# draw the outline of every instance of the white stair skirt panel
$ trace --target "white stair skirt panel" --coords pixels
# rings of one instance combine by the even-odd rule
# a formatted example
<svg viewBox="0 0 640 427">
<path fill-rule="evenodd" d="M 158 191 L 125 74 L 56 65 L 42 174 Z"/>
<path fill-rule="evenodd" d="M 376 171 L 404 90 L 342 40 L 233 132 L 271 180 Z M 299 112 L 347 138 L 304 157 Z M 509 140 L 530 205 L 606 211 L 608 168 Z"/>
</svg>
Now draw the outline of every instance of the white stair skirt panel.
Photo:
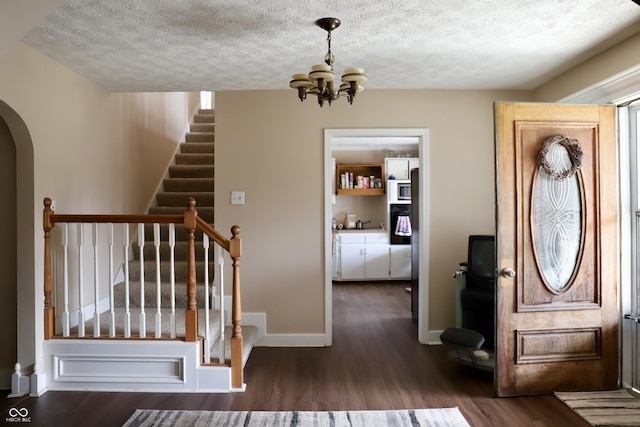
<svg viewBox="0 0 640 427">
<path fill-rule="evenodd" d="M 201 366 L 199 358 L 201 354 L 200 342 L 188 342 L 168 340 L 157 341 L 145 340 L 105 340 L 69 339 L 57 340 L 45 340 L 44 348 L 45 370 L 47 374 L 47 390 L 68 391 L 159 392 L 193 392 L 226 393 L 233 391 L 244 391 L 231 388 L 231 369 L 226 366 Z"/>
</svg>

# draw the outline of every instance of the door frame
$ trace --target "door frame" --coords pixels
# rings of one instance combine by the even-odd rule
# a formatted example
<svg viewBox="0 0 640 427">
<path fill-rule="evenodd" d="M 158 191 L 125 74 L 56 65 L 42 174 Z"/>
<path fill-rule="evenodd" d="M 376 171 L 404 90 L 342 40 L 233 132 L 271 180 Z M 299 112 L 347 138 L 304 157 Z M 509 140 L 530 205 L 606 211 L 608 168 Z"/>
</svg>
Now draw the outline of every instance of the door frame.
<svg viewBox="0 0 640 427">
<path fill-rule="evenodd" d="M 621 259 L 623 268 L 621 288 L 620 312 L 621 316 L 628 313 L 634 314 L 638 312 L 637 302 L 638 294 L 638 251 L 638 209 L 640 205 L 638 178 L 640 177 L 640 171 L 638 163 L 638 125 L 637 116 L 640 112 L 640 104 L 634 104 L 618 109 L 620 149 L 620 159 L 629 159 L 628 163 L 620 161 L 621 226 Z M 638 324 L 622 318 L 620 322 L 621 336 L 621 378 L 623 386 L 640 389 L 640 363 L 638 351 L 640 347 L 637 337 Z M 629 271 L 629 276 L 623 273 Z M 623 298 L 626 294 L 630 298 Z M 628 180 L 623 179 L 628 176 Z"/>
<path fill-rule="evenodd" d="M 631 321 L 622 319 L 626 309 L 631 311 L 631 305 L 634 298 L 633 281 L 636 249 L 632 249 L 634 237 L 630 237 L 631 242 L 620 241 L 621 259 L 620 290 L 620 364 L 621 384 L 625 387 L 630 387 L 633 382 L 632 365 L 640 369 L 639 357 L 633 353 L 635 340 Z M 562 103 L 575 103 L 612 104 L 620 107 L 631 104 L 640 98 L 640 66 L 634 66 L 555 101 Z M 632 145 L 629 141 L 633 129 L 629 129 L 629 112 L 627 108 L 618 108 L 618 126 L 617 130 L 619 143 L 618 164 L 619 168 L 620 228 L 621 236 L 635 236 L 634 232 L 635 211 L 631 209 L 633 201 L 631 200 L 634 189 L 631 183 L 632 172 L 631 168 L 638 167 Z"/>
<path fill-rule="evenodd" d="M 350 143 L 363 146 L 372 145 L 372 139 L 379 138 L 396 138 L 401 142 L 403 138 L 417 139 L 419 156 L 420 180 L 420 211 L 426 214 L 419 217 L 420 240 L 419 249 L 423 259 L 429 260 L 429 223 L 428 219 L 429 207 L 429 130 L 425 128 L 353 128 L 349 129 L 324 129 L 324 227 L 325 245 L 324 249 L 325 281 L 325 345 L 329 347 L 332 343 L 332 231 L 331 225 L 332 197 L 334 192 L 333 185 L 332 152 L 338 144 L 339 139 L 351 138 Z M 437 342 L 437 337 L 434 339 L 429 332 L 428 310 L 429 304 L 429 261 L 419 264 L 419 287 L 418 310 L 419 314 L 418 333 L 418 341 L 424 344 Z"/>
</svg>

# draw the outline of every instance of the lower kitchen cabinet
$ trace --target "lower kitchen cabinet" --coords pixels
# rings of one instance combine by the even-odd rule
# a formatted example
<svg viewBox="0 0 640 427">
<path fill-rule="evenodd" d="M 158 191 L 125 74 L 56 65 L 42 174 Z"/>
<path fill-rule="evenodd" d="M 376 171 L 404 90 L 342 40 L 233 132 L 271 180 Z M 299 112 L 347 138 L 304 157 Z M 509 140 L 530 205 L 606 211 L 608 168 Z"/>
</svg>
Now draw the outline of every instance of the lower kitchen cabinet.
<svg viewBox="0 0 640 427">
<path fill-rule="evenodd" d="M 389 244 L 379 244 L 375 243 L 371 244 L 367 243 L 365 247 L 365 279 L 387 279 L 389 276 Z"/>
<path fill-rule="evenodd" d="M 351 231 L 347 232 L 338 232 L 335 236 L 333 275 L 333 280 L 374 280 L 405 279 L 410 277 L 411 271 L 410 246 L 404 245 L 389 245 L 387 233 L 361 232 Z"/>
<path fill-rule="evenodd" d="M 411 245 L 389 245 L 390 253 L 390 279 L 411 279 Z"/>
<path fill-rule="evenodd" d="M 338 273 L 340 280 L 356 280 L 365 278 L 365 248 L 364 244 L 339 244 L 339 261 L 340 265 Z"/>
</svg>

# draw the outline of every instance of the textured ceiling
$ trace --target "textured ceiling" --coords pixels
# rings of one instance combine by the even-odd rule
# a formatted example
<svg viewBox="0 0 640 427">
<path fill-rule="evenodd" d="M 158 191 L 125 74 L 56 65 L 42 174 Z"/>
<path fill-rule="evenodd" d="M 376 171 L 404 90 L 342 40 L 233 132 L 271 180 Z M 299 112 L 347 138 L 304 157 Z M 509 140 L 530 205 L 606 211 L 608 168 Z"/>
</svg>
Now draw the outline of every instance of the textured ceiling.
<svg viewBox="0 0 640 427">
<path fill-rule="evenodd" d="M 49 16 L 23 38 L 24 42 L 80 74 L 113 91 L 253 90 L 287 88 L 292 74 L 308 71 L 313 64 L 321 63 L 326 52 L 326 32 L 313 24 L 318 17 L 334 16 L 342 20 L 342 25 L 332 33 L 332 49 L 336 58 L 336 74 L 352 66 L 364 68 L 369 77 L 366 88 L 529 89 L 533 89 L 563 71 L 640 30 L 640 7 L 630 0 L 429 0 L 268 0 L 73 0 Z"/>
</svg>

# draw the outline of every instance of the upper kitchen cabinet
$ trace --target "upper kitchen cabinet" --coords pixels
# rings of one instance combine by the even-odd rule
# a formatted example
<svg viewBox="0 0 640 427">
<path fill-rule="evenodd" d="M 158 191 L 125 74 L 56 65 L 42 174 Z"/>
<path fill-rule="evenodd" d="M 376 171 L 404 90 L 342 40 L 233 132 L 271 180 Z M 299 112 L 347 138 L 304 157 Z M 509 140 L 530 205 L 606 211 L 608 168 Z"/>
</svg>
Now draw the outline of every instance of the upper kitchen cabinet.
<svg viewBox="0 0 640 427">
<path fill-rule="evenodd" d="M 393 177 L 396 179 L 410 179 L 410 170 L 419 167 L 419 158 L 385 158 L 385 167 L 387 178 Z"/>
<path fill-rule="evenodd" d="M 379 195 L 384 195 L 385 185 L 385 167 L 384 163 L 338 163 L 336 166 L 336 194 L 341 195 L 368 195 L 372 196 Z"/>
</svg>

